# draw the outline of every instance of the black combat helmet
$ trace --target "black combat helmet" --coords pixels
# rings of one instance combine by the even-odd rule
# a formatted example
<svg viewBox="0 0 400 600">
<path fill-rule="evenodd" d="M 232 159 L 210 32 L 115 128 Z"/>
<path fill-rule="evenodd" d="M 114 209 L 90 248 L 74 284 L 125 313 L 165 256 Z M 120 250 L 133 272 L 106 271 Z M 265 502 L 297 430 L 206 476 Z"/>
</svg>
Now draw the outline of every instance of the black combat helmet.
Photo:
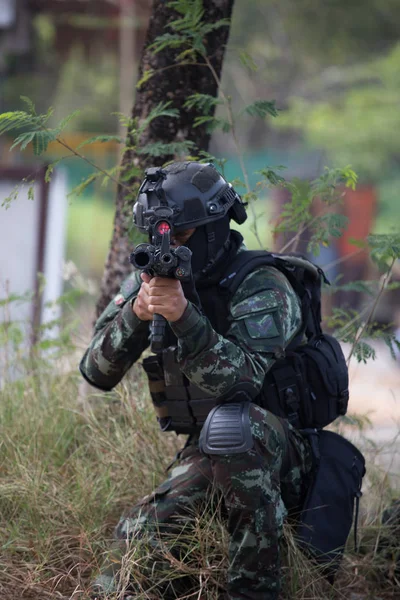
<svg viewBox="0 0 400 600">
<path fill-rule="evenodd" d="M 156 207 L 162 205 L 172 208 L 173 213 L 172 217 L 174 232 L 195 228 L 228 216 L 239 224 L 243 223 L 247 217 L 243 202 L 231 185 L 225 180 L 212 163 L 203 164 L 195 161 L 187 161 L 173 163 L 163 168 L 151 168 L 146 170 L 146 176 L 140 188 L 134 208 L 134 223 L 144 233 L 148 231 L 147 213 Z"/>
<path fill-rule="evenodd" d="M 232 249 L 232 234 L 229 227 L 230 218 L 240 224 L 246 220 L 247 216 L 244 203 L 231 185 L 225 180 L 212 163 L 205 164 L 193 161 L 173 163 L 163 168 L 151 168 L 146 170 L 146 176 L 140 188 L 134 208 L 134 224 L 144 233 L 148 233 L 152 225 L 158 220 L 154 210 L 158 207 L 167 207 L 173 211 L 169 218 L 174 233 L 194 228 L 195 232 L 185 244 L 192 252 L 192 269 L 195 274 L 206 274 L 213 265 L 226 255 L 228 250 Z"/>
<path fill-rule="evenodd" d="M 163 168 L 154 167 L 146 170 L 146 176 L 140 188 L 136 203 L 133 209 L 135 225 L 144 233 L 148 233 L 157 219 L 158 211 L 153 211 L 159 207 L 168 207 L 172 212 L 169 218 L 173 234 L 189 229 L 196 230 L 185 244 L 192 252 L 192 270 L 198 279 L 209 274 L 210 270 L 217 266 L 233 252 L 243 238 L 236 232 L 230 231 L 229 224 L 231 218 L 239 224 L 243 223 L 247 217 L 244 203 L 232 187 L 210 162 L 205 164 L 193 161 L 173 163 Z"/>
</svg>

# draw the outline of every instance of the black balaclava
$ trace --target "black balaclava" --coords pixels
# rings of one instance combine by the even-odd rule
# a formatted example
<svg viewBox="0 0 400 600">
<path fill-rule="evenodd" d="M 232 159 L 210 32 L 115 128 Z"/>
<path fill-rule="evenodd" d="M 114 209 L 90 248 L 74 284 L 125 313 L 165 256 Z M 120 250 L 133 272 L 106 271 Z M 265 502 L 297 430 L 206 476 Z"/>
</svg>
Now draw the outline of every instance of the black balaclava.
<svg viewBox="0 0 400 600">
<path fill-rule="evenodd" d="M 203 270 L 208 271 L 214 263 L 224 252 L 228 248 L 230 233 L 229 218 L 225 217 L 216 221 L 198 227 L 193 234 L 185 244 L 192 252 L 192 271 L 196 279 L 200 278 Z"/>
</svg>

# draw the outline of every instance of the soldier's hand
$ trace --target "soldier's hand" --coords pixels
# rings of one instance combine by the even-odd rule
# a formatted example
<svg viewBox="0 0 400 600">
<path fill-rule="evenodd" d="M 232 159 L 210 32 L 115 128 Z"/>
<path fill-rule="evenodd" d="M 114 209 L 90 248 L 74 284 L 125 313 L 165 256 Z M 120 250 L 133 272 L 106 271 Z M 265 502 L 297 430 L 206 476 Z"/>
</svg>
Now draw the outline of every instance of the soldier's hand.
<svg viewBox="0 0 400 600">
<path fill-rule="evenodd" d="M 153 277 L 148 284 L 148 312 L 160 314 L 169 321 L 174 322 L 181 318 L 187 306 L 188 302 L 184 295 L 180 281 L 174 278 L 158 277 Z"/>
<path fill-rule="evenodd" d="M 149 306 L 149 284 L 151 280 L 151 277 L 145 273 L 141 274 L 142 283 L 137 297 L 132 305 L 132 309 L 139 319 L 143 321 L 151 321 L 153 318 L 153 313 L 149 311 L 148 304 Z"/>
</svg>

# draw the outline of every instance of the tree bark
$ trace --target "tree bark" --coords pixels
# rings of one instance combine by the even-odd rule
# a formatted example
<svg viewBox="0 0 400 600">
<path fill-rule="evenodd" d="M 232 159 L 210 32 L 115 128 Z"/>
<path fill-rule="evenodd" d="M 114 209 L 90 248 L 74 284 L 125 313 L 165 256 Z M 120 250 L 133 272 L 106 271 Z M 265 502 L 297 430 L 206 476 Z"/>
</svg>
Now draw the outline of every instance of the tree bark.
<svg viewBox="0 0 400 600">
<path fill-rule="evenodd" d="M 203 93 L 214 96 L 218 95 L 218 85 L 208 68 L 200 65 L 176 65 L 176 56 L 181 52 L 168 49 L 153 55 L 148 49 L 158 36 L 166 32 L 168 23 L 178 18 L 179 14 L 166 6 L 165 0 L 154 0 L 152 13 L 139 67 L 139 79 L 148 68 L 157 72 L 137 92 L 136 101 L 132 111 L 132 116 L 140 121 L 147 117 L 151 110 L 161 102 L 171 101 L 171 107 L 179 110 L 179 118 L 160 117 L 154 120 L 143 134 L 141 141 L 142 145 L 157 142 L 170 143 L 174 141 L 193 140 L 199 150 L 207 150 L 210 138 L 205 126 L 193 128 L 195 118 L 200 114 L 194 110 L 186 111 L 182 107 L 185 100 L 190 94 Z M 117 192 L 113 234 L 102 280 L 100 296 L 96 308 L 98 316 L 118 290 L 121 283 L 131 270 L 129 255 L 132 249 L 127 234 L 132 222 L 132 207 L 138 186 L 143 178 L 142 173 L 139 177 L 131 177 L 118 186 Z M 229 34 L 229 27 L 224 26 L 209 34 L 205 42 L 209 58 L 218 76 L 221 72 L 225 49 Z M 169 155 L 154 158 L 127 150 L 124 155 L 121 163 L 122 175 L 133 165 L 140 168 L 141 173 L 149 166 L 158 166 L 177 157 Z M 234 0 L 203 0 L 204 11 L 204 21 L 211 23 L 223 18 L 230 18 Z M 131 141 L 128 136 L 128 148 Z"/>
</svg>

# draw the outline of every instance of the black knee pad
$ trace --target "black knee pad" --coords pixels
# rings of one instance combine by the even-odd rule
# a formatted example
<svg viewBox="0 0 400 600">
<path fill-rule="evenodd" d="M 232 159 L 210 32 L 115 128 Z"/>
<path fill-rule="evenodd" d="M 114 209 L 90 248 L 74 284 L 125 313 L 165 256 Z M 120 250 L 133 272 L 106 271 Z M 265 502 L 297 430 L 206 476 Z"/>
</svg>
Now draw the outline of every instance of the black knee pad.
<svg viewBox="0 0 400 600">
<path fill-rule="evenodd" d="M 199 447 L 202 452 L 206 454 L 227 454 L 225 455 L 243 453 L 249 450 L 253 447 L 253 440 L 249 416 L 250 402 L 243 402 L 239 403 L 232 403 L 222 404 L 217 406 L 211 410 L 201 431 L 199 442 Z"/>
</svg>

